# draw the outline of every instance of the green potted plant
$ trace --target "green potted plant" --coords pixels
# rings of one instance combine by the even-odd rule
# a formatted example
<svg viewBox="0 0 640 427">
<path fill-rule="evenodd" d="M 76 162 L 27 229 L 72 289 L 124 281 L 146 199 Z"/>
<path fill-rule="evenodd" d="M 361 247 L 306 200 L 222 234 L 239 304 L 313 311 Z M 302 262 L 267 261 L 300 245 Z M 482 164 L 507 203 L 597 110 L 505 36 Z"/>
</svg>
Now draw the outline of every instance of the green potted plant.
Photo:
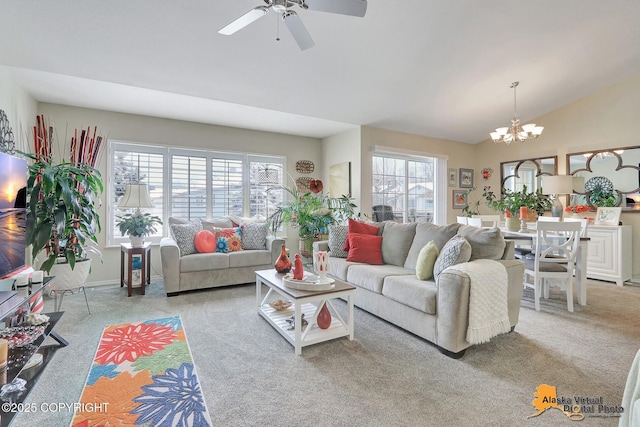
<svg viewBox="0 0 640 427">
<path fill-rule="evenodd" d="M 117 221 L 116 223 L 122 236 L 128 235 L 131 240 L 132 247 L 141 247 L 143 242 L 144 237 L 148 236 L 157 232 L 157 225 L 163 224 L 160 218 L 147 213 L 135 212 L 137 213 L 130 213 L 117 216 Z"/>
<path fill-rule="evenodd" d="M 43 251 L 46 257 L 38 269 L 57 275 L 51 272 L 56 266 L 64 265 L 72 271 L 82 263 L 86 262 L 82 269 L 88 275 L 90 267 L 89 253 L 101 254 L 97 247 L 97 235 L 101 230 L 100 218 L 98 213 L 99 197 L 104 189 L 100 171 L 86 164 L 69 162 L 54 163 L 51 157 L 40 155 L 23 154 L 34 161 L 29 167 L 29 174 L 27 188 L 28 199 L 26 244 L 32 246 L 32 258 L 34 262 Z"/>
<path fill-rule="evenodd" d="M 322 192 L 322 181 L 316 180 L 310 182 L 310 191 L 303 193 L 296 188 L 280 187 L 289 193 L 290 197 L 282 203 L 268 219 L 272 232 L 276 232 L 283 223 L 297 229 L 300 242 L 299 251 L 302 256 L 308 257 L 312 255 L 312 247 L 313 241 L 328 233 L 328 225 L 341 223 L 354 216 L 355 205 L 347 195 L 339 198 L 332 198 Z"/>
</svg>

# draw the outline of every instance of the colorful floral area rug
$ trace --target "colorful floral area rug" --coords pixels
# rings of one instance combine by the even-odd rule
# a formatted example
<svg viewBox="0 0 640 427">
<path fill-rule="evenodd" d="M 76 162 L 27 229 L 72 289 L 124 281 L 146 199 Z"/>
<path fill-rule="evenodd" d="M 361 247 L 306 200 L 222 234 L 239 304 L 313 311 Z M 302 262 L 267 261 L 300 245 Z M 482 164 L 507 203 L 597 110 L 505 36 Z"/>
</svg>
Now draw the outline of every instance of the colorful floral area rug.
<svg viewBox="0 0 640 427">
<path fill-rule="evenodd" d="M 71 426 L 75 427 L 104 426 L 162 426 L 199 427 L 212 425 L 201 390 L 189 347 L 180 317 L 176 316 L 142 322 L 107 326 L 104 330 Z"/>
</svg>

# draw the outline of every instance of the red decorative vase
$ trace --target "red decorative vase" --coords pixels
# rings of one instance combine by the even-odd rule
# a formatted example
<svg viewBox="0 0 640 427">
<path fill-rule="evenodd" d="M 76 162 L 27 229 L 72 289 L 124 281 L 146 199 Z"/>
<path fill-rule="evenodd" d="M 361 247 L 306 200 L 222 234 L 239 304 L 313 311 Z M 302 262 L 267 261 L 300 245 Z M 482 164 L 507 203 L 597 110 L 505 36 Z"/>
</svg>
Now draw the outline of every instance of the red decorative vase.
<svg viewBox="0 0 640 427">
<path fill-rule="evenodd" d="M 288 257 L 286 253 L 286 246 L 283 244 L 281 248 L 281 253 L 274 266 L 278 273 L 286 273 L 291 272 L 292 264 Z"/>
<path fill-rule="evenodd" d="M 332 320 L 330 312 L 326 304 L 327 303 L 324 303 L 322 308 L 319 313 L 317 319 L 317 325 L 322 329 L 328 329 L 331 324 L 331 320 Z"/>
</svg>

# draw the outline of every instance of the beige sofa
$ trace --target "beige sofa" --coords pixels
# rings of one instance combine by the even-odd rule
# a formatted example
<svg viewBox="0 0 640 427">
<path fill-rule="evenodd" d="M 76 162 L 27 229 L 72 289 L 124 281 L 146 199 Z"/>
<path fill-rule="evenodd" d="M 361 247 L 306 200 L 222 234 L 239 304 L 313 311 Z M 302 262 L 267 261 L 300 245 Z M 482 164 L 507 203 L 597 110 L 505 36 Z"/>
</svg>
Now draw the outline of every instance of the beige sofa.
<svg viewBox="0 0 640 427">
<path fill-rule="evenodd" d="M 505 242 L 498 228 L 484 230 L 469 226 L 457 224 L 442 226 L 426 223 L 401 224 L 389 222 L 378 223 L 381 229 L 383 265 L 373 265 L 351 262 L 333 255 L 339 254 L 343 240 L 331 236 L 329 241 L 316 242 L 313 250 L 330 250 L 330 275 L 356 286 L 355 305 L 433 343 L 446 355 L 456 358 L 461 357 L 470 345 L 466 340 L 470 293 L 470 279 L 468 275 L 453 268 L 444 269 L 436 280 L 418 280 L 415 270 L 419 252 L 432 239 L 440 250 L 455 234 L 461 234 L 471 243 L 472 253 L 470 262 L 476 259 L 494 259 L 504 265 L 508 278 L 508 313 L 512 331 L 518 321 L 525 264 L 514 258 L 512 242 Z M 337 235 L 344 233 L 344 228 L 339 234 L 333 226 L 331 231 Z"/>
<path fill-rule="evenodd" d="M 168 297 L 186 291 L 255 282 L 255 271 L 265 269 L 272 268 L 280 253 L 284 240 L 266 235 L 264 249 L 254 249 L 225 253 L 197 253 L 182 255 L 180 248 L 174 237 L 163 238 L 160 243 L 160 250 L 165 290 Z M 225 218 L 208 221 L 210 225 L 223 228 L 233 227 L 232 221 Z M 170 219 L 170 224 L 176 222 Z"/>
</svg>

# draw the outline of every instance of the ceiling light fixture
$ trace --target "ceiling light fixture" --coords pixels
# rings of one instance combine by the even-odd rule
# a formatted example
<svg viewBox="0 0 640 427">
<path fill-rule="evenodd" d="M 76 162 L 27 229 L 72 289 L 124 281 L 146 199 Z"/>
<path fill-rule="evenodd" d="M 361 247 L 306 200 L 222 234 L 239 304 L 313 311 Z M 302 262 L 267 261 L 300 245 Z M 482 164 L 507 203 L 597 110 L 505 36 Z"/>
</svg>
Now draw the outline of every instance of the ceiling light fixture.
<svg viewBox="0 0 640 427">
<path fill-rule="evenodd" d="M 511 127 L 505 127 L 497 128 L 495 132 L 490 132 L 491 139 L 496 143 L 504 142 L 508 145 L 512 142 L 516 141 L 518 142 L 522 142 L 530 138 L 538 138 L 542 132 L 544 128 L 540 126 L 536 126 L 535 124 L 529 124 L 521 125 L 517 114 L 516 105 L 516 87 L 520 84 L 517 81 L 512 83 L 510 87 L 514 89 L 514 116 L 511 122 Z"/>
</svg>

